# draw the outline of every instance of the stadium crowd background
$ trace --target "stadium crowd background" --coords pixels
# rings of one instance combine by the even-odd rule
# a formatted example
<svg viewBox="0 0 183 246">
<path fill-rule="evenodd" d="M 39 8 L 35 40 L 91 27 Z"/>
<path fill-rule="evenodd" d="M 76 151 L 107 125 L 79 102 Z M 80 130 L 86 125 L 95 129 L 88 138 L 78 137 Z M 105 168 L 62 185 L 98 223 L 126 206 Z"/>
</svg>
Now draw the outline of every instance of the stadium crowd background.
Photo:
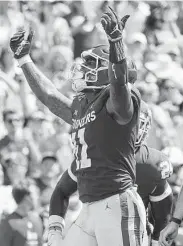
<svg viewBox="0 0 183 246">
<path fill-rule="evenodd" d="M 169 179 L 176 200 L 177 195 L 183 182 L 183 40 L 183 2 L 178 1 L 76 1 L 0 1 L 0 131 L 0 221 L 15 210 L 16 206 L 15 200 L 21 199 L 23 188 L 29 190 L 35 207 L 35 212 L 31 215 L 37 227 L 32 226 L 33 222 L 27 220 L 27 236 L 30 230 L 26 245 L 31 245 L 28 241 L 33 240 L 35 231 L 40 239 L 37 245 L 43 245 L 46 240 L 41 242 L 42 235 L 46 239 L 46 227 L 48 216 L 48 207 L 50 196 L 57 181 L 61 174 L 72 162 L 70 134 L 70 126 L 52 114 L 33 94 L 29 87 L 21 70 L 12 56 L 9 46 L 10 37 L 20 28 L 30 25 L 34 31 L 34 39 L 31 54 L 32 59 L 36 64 L 51 80 L 60 91 L 70 98 L 74 96 L 69 79 L 69 73 L 74 61 L 80 61 L 79 57 L 82 51 L 90 48 L 98 44 L 107 43 L 106 37 L 100 24 L 100 17 L 107 4 L 112 5 L 120 17 L 127 14 L 131 16 L 126 26 L 125 33 L 125 42 L 127 46 L 129 56 L 134 59 L 138 69 L 138 80 L 136 84 L 141 93 L 142 99 L 148 103 L 152 111 L 153 121 L 148 140 L 148 145 L 168 154 L 174 168 L 174 173 Z M 70 203 L 68 218 L 74 216 L 77 209 L 77 196 L 73 196 Z M 183 239 L 178 239 L 175 245 L 183 245 Z M 180 229 L 179 237 L 183 234 Z"/>
</svg>

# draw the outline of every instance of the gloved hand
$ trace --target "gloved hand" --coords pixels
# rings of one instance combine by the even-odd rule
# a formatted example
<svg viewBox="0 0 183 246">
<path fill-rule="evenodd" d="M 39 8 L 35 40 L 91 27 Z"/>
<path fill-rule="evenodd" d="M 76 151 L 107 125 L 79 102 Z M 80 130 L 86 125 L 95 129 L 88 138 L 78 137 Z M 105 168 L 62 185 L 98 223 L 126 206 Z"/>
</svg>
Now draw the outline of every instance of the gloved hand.
<svg viewBox="0 0 183 246">
<path fill-rule="evenodd" d="M 65 224 L 64 219 L 59 216 L 55 215 L 51 215 L 49 218 L 48 225 L 49 225 L 48 232 L 48 246 L 61 246 L 62 238 L 62 232 L 65 226 Z"/>
<path fill-rule="evenodd" d="M 28 31 L 22 30 L 14 34 L 12 38 L 10 40 L 10 47 L 14 54 L 15 59 L 19 59 L 29 54 L 30 53 L 32 38 L 33 40 L 33 31 L 31 30 Z"/>
<path fill-rule="evenodd" d="M 125 15 L 120 21 L 114 10 L 110 7 L 108 7 L 108 11 L 103 14 L 101 18 L 101 23 L 107 35 L 109 41 L 114 42 L 116 42 L 122 39 L 122 33 L 125 27 L 126 22 L 130 16 L 129 15 Z"/>
<path fill-rule="evenodd" d="M 60 227 L 60 230 L 58 226 L 57 228 L 53 229 L 55 228 L 50 228 L 48 232 L 48 246 L 61 246 L 61 243 L 63 239 L 62 238 L 62 231 Z"/>
</svg>

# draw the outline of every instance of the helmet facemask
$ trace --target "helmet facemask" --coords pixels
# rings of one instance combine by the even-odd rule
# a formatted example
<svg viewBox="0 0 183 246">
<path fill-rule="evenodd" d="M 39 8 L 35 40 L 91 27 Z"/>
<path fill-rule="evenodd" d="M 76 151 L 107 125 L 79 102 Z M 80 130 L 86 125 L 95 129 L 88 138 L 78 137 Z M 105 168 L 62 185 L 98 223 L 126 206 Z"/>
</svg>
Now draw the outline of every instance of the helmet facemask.
<svg viewBox="0 0 183 246">
<path fill-rule="evenodd" d="M 137 148 L 141 146 L 146 140 L 148 136 L 149 131 L 151 127 L 152 122 L 152 118 L 150 110 L 149 109 L 147 113 L 142 112 L 140 113 L 139 124 L 139 129 L 137 138 L 135 143 L 135 147 Z"/>
<path fill-rule="evenodd" d="M 81 91 L 85 89 L 101 89 L 107 86 L 108 82 L 108 66 L 109 62 L 107 59 L 103 58 L 92 52 L 92 50 L 88 50 L 90 51 L 84 51 L 81 55 L 82 61 L 83 62 L 79 64 L 77 63 L 73 66 L 71 78 L 72 80 L 73 86 L 72 86 L 75 91 Z M 101 79 L 101 74 L 103 75 Z"/>
</svg>

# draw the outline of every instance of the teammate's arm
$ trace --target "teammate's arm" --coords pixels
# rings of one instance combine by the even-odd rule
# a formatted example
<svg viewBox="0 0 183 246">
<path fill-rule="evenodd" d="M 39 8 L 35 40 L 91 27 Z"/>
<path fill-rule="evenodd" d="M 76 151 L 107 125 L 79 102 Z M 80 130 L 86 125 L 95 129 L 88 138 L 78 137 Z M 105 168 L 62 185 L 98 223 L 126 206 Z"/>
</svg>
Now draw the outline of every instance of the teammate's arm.
<svg viewBox="0 0 183 246">
<path fill-rule="evenodd" d="M 173 215 L 173 217 L 170 223 L 161 231 L 160 235 L 159 244 L 163 246 L 167 246 L 171 245 L 171 244 L 176 237 L 178 233 L 178 230 L 182 220 L 183 220 L 183 188 L 182 186 L 176 205 Z"/>
<path fill-rule="evenodd" d="M 127 84 L 128 80 L 128 72 L 127 63 L 124 50 L 124 46 L 122 32 L 125 26 L 126 21 L 129 17 L 129 15 L 124 16 L 120 21 L 113 10 L 109 7 L 107 11 L 103 15 L 101 18 L 101 23 L 107 35 L 109 42 L 110 46 L 109 57 L 109 64 L 108 73 L 110 85 L 110 96 L 107 102 L 107 108 L 108 112 L 112 115 L 119 124 L 127 124 L 132 118 L 134 109 L 133 108 L 133 103 L 130 91 Z"/>
<path fill-rule="evenodd" d="M 183 220 L 183 187 L 182 185 L 181 191 L 178 198 L 175 209 L 173 216 L 175 218 L 180 219 L 178 220 Z"/>
<path fill-rule="evenodd" d="M 173 202 L 173 196 L 172 191 L 170 186 L 166 180 L 161 180 L 161 181 L 156 187 L 149 197 L 150 201 L 151 207 L 152 216 L 154 220 L 154 230 L 152 236 L 152 240 L 158 241 L 159 239 L 160 234 L 161 230 L 165 228 L 169 220 L 169 217 L 171 213 Z"/>
<path fill-rule="evenodd" d="M 11 50 L 13 51 L 15 59 L 17 59 L 31 88 L 39 100 L 46 106 L 50 109 L 50 111 L 68 123 L 72 125 L 72 116 L 70 108 L 72 101 L 60 93 L 49 79 L 40 72 L 38 68 L 34 64 L 29 56 L 31 45 L 33 34 L 31 30 L 26 38 L 27 32 L 23 31 L 19 31 L 11 38 L 10 43 Z"/>
<path fill-rule="evenodd" d="M 60 245 L 62 238 L 62 232 L 65 226 L 65 216 L 68 208 L 69 200 L 70 196 L 77 190 L 77 183 L 75 179 L 75 177 L 71 172 L 69 168 L 68 170 L 64 172 L 57 184 L 52 194 L 50 202 L 49 215 L 49 227 L 48 240 L 48 244 L 51 246 L 55 246 Z"/>
</svg>

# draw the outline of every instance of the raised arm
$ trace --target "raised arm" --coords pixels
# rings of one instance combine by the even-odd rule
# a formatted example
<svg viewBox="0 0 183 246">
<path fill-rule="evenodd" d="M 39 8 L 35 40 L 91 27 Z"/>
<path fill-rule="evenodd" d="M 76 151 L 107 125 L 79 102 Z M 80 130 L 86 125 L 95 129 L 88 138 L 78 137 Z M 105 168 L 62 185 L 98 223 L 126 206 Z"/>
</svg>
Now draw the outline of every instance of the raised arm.
<svg viewBox="0 0 183 246">
<path fill-rule="evenodd" d="M 109 99 L 107 103 L 107 109 L 109 113 L 113 115 L 113 116 L 119 124 L 127 124 L 132 118 L 134 110 L 133 103 L 131 96 L 131 93 L 128 87 L 128 72 L 127 61 L 125 56 L 123 39 L 122 32 L 125 26 L 126 21 L 129 17 L 129 15 L 124 16 L 120 21 L 113 10 L 109 7 L 106 13 L 104 13 L 101 19 L 101 22 L 106 33 L 110 44 L 109 65 L 108 73 L 110 85 L 110 95 Z"/>
<path fill-rule="evenodd" d="M 34 64 L 31 59 L 29 55 L 33 34 L 32 30 L 27 36 L 26 31 L 19 31 L 11 38 L 10 43 L 11 50 L 13 51 L 15 59 L 18 59 L 19 65 L 22 69 L 27 80 L 32 90 L 39 100 L 46 106 L 50 109 L 50 111 L 68 123 L 72 125 L 72 120 L 71 107 L 72 101 L 59 92 L 53 84 Z"/>
</svg>

